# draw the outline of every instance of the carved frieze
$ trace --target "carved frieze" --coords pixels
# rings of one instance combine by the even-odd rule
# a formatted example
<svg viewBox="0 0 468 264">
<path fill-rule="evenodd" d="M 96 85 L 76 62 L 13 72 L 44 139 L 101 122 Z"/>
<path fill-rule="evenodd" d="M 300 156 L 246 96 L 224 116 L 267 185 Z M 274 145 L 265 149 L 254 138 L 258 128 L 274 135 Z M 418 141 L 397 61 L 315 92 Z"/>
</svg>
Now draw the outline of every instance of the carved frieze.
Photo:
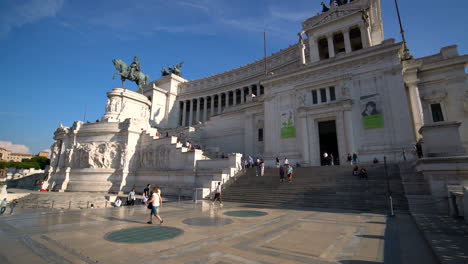
<svg viewBox="0 0 468 264">
<path fill-rule="evenodd" d="M 73 168 L 111 168 L 116 169 L 121 168 L 121 159 L 122 149 L 119 143 L 113 142 L 108 142 L 99 144 L 93 143 L 77 143 L 72 150 L 66 150 L 70 152 L 69 166 Z"/>
</svg>

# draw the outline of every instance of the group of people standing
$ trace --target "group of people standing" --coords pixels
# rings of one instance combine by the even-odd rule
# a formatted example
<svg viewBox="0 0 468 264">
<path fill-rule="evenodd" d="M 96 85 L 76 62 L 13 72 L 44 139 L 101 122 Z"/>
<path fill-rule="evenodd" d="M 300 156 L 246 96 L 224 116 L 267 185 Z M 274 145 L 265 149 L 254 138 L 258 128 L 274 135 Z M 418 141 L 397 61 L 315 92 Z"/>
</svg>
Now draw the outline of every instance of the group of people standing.
<svg viewBox="0 0 468 264">
<path fill-rule="evenodd" d="M 5 198 L 1 201 L 1 205 L 0 214 L 3 215 L 7 208 L 8 203 L 6 198 Z M 12 215 L 16 206 L 17 202 L 17 200 L 15 199 L 11 202 L 10 203 L 10 215 Z"/>
<path fill-rule="evenodd" d="M 264 172 L 265 166 L 264 160 L 259 158 L 254 159 L 252 156 L 248 156 L 248 158 L 243 161 L 244 168 L 255 168 L 256 170 L 256 176 L 264 176 Z"/>
<path fill-rule="evenodd" d="M 285 173 L 286 173 L 288 180 L 288 182 L 292 182 L 293 173 L 293 169 L 291 165 L 290 165 L 288 160 L 285 156 L 282 166 L 280 163 L 280 161 L 278 157 L 276 157 L 276 166 L 279 170 L 280 181 L 281 183 L 285 181 Z"/>
</svg>

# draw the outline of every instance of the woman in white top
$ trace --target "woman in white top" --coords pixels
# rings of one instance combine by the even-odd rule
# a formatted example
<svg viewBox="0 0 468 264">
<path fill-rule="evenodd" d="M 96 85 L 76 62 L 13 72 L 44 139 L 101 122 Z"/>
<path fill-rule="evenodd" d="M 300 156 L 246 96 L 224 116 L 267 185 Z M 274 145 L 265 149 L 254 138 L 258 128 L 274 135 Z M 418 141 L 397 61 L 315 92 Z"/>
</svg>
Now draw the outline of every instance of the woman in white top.
<svg viewBox="0 0 468 264">
<path fill-rule="evenodd" d="M 154 215 L 160 222 L 161 225 L 163 223 L 163 219 L 159 216 L 159 208 L 162 204 L 161 192 L 159 188 L 154 186 L 153 191 L 150 201 L 149 199 L 146 203 L 146 204 L 150 204 L 152 205 L 147 208 L 151 209 L 150 217 L 150 221 L 146 222 L 149 224 L 150 224 L 154 223 L 152 221 Z"/>
<path fill-rule="evenodd" d="M 135 189 L 132 189 L 131 192 L 129 192 L 127 199 L 127 205 L 131 205 L 133 206 L 135 202 L 136 198 L 136 196 Z"/>
</svg>

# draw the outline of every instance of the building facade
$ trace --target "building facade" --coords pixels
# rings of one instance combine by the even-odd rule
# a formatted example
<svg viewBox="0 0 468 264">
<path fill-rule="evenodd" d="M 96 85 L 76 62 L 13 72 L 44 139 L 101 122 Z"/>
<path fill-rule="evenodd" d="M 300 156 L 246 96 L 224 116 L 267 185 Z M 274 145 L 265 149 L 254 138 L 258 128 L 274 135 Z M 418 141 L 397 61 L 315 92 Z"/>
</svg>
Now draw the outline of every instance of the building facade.
<svg viewBox="0 0 468 264">
<path fill-rule="evenodd" d="M 179 126 L 192 126 L 200 131 L 199 143 L 207 149 L 216 149 L 223 152 L 236 152 L 263 158 L 271 163 L 276 157 L 287 158 L 303 165 L 315 166 L 323 164 L 323 153 L 332 154 L 336 163 L 343 163 L 349 153 L 357 153 L 361 161 L 383 160 L 384 155 L 390 162 L 414 157 L 414 146 L 421 137 L 418 131 L 423 124 L 445 121 L 462 121 L 461 132 L 463 145 L 468 148 L 467 99 L 467 80 L 465 72 L 468 56 L 459 56 L 456 46 L 443 47 L 439 53 L 432 56 L 404 60 L 403 55 L 404 43 L 397 43 L 392 39 L 384 40 L 380 0 L 357 0 L 341 6 L 332 6 L 330 10 L 303 21 L 298 43 L 271 56 L 266 59 L 266 69 L 262 60 L 216 75 L 196 80 L 188 81 L 176 76 L 166 76 L 147 86 L 144 94 L 153 101 L 150 117 L 152 126 L 160 128 L 173 128 Z"/>
<path fill-rule="evenodd" d="M 415 158 L 414 147 L 418 141 L 424 143 L 419 132 L 423 126 L 450 121 L 460 123 L 460 139 L 464 148 L 468 147 L 468 91 L 466 70 L 468 55 L 459 55 L 456 46 L 443 47 L 438 54 L 421 58 L 404 58 L 404 44 L 391 39 L 384 40 L 380 0 L 357 0 L 336 7 L 303 21 L 298 43 L 261 60 L 215 75 L 190 81 L 173 74 L 162 77 L 143 87 L 143 94 L 117 87 L 106 94 L 108 99 L 101 122 L 87 123 L 77 121 L 70 127 L 60 126 L 54 133 L 54 143 L 51 148 L 51 165 L 43 188 L 61 191 L 127 191 L 134 187 L 143 188 L 150 182 L 156 182 L 169 193 L 178 194 L 185 192 L 191 194 L 195 188 L 201 188 L 204 197 L 217 181 L 225 181 L 240 169 L 240 157 L 248 155 L 264 159 L 268 167 L 273 165 L 276 157 L 304 166 L 319 166 L 326 163 L 325 154 L 332 156 L 335 164 L 343 164 L 349 153 L 357 153 L 360 162 L 371 162 L 375 158 L 392 162 Z M 201 150 L 188 148 L 185 141 L 201 146 Z M 229 157 L 223 160 L 218 156 Z"/>
</svg>

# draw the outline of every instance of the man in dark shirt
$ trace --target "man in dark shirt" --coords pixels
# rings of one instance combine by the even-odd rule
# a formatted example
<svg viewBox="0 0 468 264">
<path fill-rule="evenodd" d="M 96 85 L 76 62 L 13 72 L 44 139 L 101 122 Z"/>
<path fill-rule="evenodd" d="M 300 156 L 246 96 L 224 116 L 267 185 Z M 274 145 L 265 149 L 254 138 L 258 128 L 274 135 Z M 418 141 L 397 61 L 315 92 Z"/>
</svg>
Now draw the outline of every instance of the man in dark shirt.
<svg viewBox="0 0 468 264">
<path fill-rule="evenodd" d="M 148 198 L 149 200 L 150 196 L 150 189 L 151 185 L 149 184 L 148 183 L 146 188 L 145 188 L 143 193 L 144 197 Z"/>
</svg>

